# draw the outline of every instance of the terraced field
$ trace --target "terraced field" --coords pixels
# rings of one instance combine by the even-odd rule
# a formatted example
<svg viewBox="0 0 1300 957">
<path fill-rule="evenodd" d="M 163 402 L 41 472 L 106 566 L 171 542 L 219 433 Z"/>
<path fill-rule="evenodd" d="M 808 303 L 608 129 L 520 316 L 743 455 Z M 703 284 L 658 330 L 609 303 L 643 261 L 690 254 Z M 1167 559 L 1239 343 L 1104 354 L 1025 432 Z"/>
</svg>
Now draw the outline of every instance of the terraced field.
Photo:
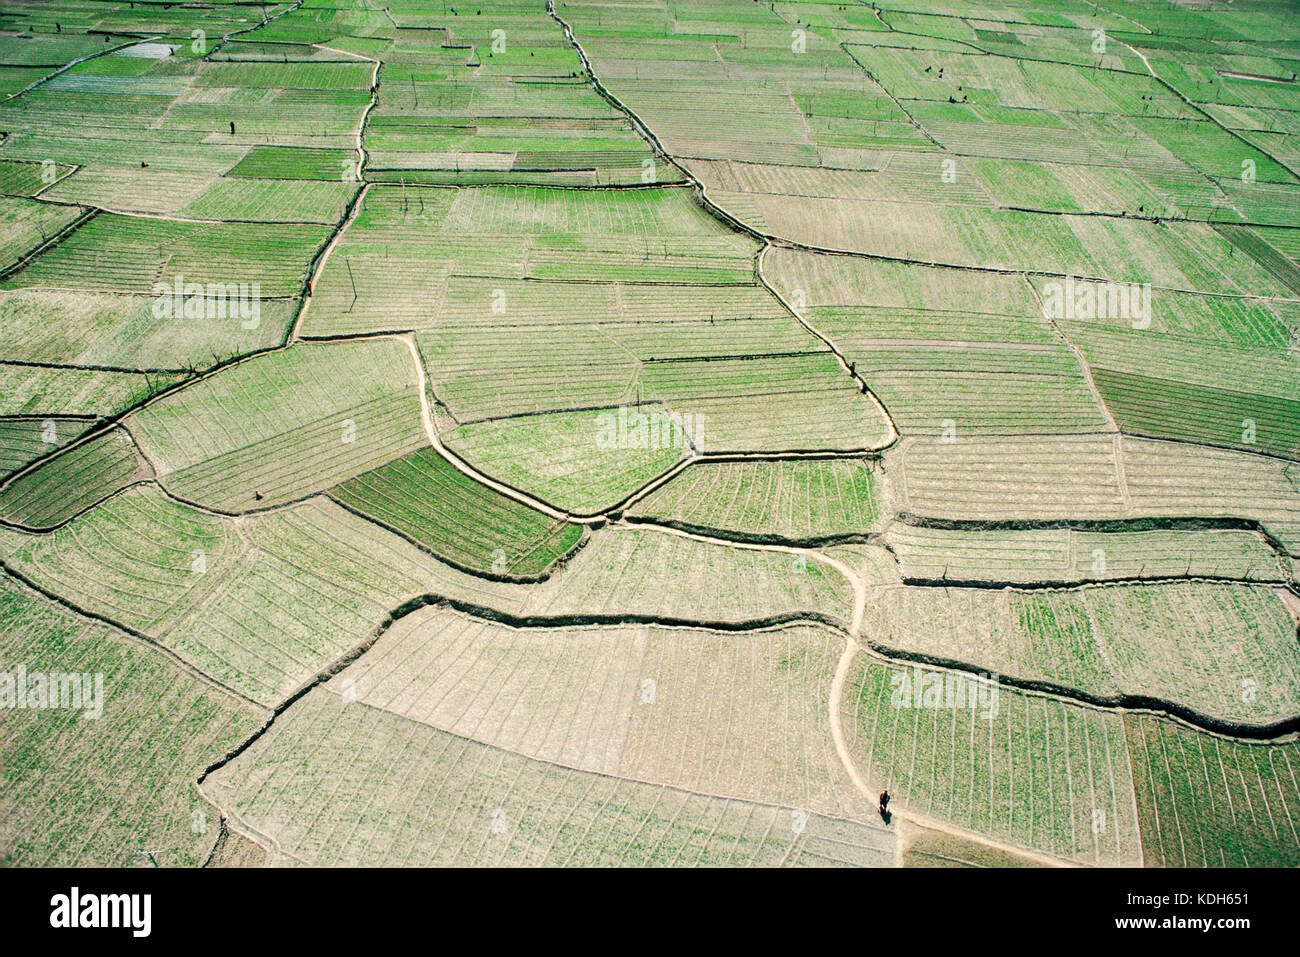
<svg viewBox="0 0 1300 957">
<path fill-rule="evenodd" d="M 464 425 L 445 435 L 444 440 L 452 451 L 477 464 L 488 475 L 513 488 L 519 489 L 554 507 L 580 515 L 594 514 L 619 504 L 691 456 L 690 435 L 683 429 L 676 430 L 680 438 L 622 447 L 616 439 L 611 443 L 602 442 L 606 423 L 617 425 L 618 409 L 609 408 L 490 420 Z M 642 431 L 648 436 L 649 415 L 633 409 L 630 414 L 646 416 Z M 667 413 L 656 409 L 651 414 L 659 413 L 667 423 Z"/>
<path fill-rule="evenodd" d="M 1297 858 L 1297 757 L 1294 744 L 1264 745 L 1203 739 L 1180 727 L 1131 715 L 1123 720 L 1133 762 L 1133 776 L 1146 863 L 1156 866 L 1293 866 Z"/>
<path fill-rule="evenodd" d="M 124 423 L 168 490 L 183 499 L 227 511 L 269 506 L 313 493 L 413 451 L 428 442 L 421 428 L 416 371 L 403 344 L 389 340 L 371 340 L 336 344 L 302 344 L 217 371 L 190 388 L 170 394 L 132 414 Z"/>
<path fill-rule="evenodd" d="M 195 310 L 180 324 L 173 317 L 155 315 L 153 298 L 143 295 L 34 289 L 0 292 L 0 314 L 6 326 L 10 359 L 41 363 L 71 362 L 78 365 L 122 370 L 117 372 L 80 373 L 84 379 L 93 375 L 108 382 L 119 379 L 112 392 L 144 391 L 150 387 L 143 375 L 136 375 L 140 385 L 132 391 L 127 385 L 133 377 L 125 370 L 148 369 L 151 377 L 169 381 L 190 368 L 205 369 L 239 355 L 271 348 L 282 342 L 296 310 L 296 302 L 288 299 L 265 299 L 248 302 L 248 318 L 239 318 L 239 302 L 233 310 L 229 301 L 224 314 L 218 308 Z M 131 399 L 105 402 L 94 412 L 112 412 L 133 404 Z M 51 392 L 54 382 L 46 382 L 42 388 Z M 68 370 L 62 375 L 72 381 Z"/>
<path fill-rule="evenodd" d="M 1162 379 L 1117 373 L 1099 369 L 1094 375 L 1099 389 L 1125 429 L 1137 434 L 1165 435 L 1202 442 L 1209 445 L 1225 445 L 1246 448 L 1256 447 L 1292 460 L 1300 454 L 1300 401 L 1180 384 L 1172 384 Z"/>
<path fill-rule="evenodd" d="M 911 704 L 918 671 L 884 668 L 872 662 L 862 664 L 852 678 L 844 705 L 853 756 L 865 778 L 891 791 L 905 812 L 1080 863 L 1133 866 L 1143 853 L 1133 807 L 1133 779 L 1126 749 L 1124 724 L 1121 717 L 1001 688 L 995 715 L 991 708 L 918 707 Z M 890 704 L 895 693 L 902 706 Z"/>
<path fill-rule="evenodd" d="M 753 539 L 765 536 L 782 541 L 822 541 L 865 534 L 878 528 L 882 514 L 879 485 L 875 465 L 870 459 L 786 459 L 782 460 L 698 463 L 635 503 L 628 513 L 631 517 L 706 531 L 720 536 Z"/>
<path fill-rule="evenodd" d="M 1283 583 L 1289 580 L 1285 563 L 1262 532 L 1246 528 L 1218 527 L 1210 520 L 1191 520 L 1171 528 L 1150 527 L 1153 522 L 1123 521 L 1071 524 L 1052 523 L 1040 528 L 955 528 L 895 523 L 885 537 L 896 554 L 905 578 L 961 582 L 1017 583 L 1131 580 L 1190 577 Z"/>
<path fill-rule="evenodd" d="M 889 442 L 889 427 L 879 409 L 857 392 L 826 344 L 808 331 L 754 276 L 755 243 L 716 222 L 682 187 L 608 191 L 511 187 L 397 189 L 370 187 L 322 269 L 317 294 L 301 328 L 308 337 L 414 330 L 436 396 L 463 430 L 447 440 L 472 455 L 484 440 L 521 459 L 549 441 L 536 430 L 573 429 L 579 410 L 619 410 L 656 402 L 688 421 L 694 447 L 706 452 L 877 448 Z M 634 436 L 615 441 L 635 448 L 641 441 Z M 560 507 L 582 510 L 582 505 L 551 501 Z M 528 490 L 546 499 L 540 486 Z"/>
<path fill-rule="evenodd" d="M 9 866 L 69 865 L 111 867 L 135 866 L 139 849 L 150 848 L 162 864 L 173 866 L 201 865 L 217 835 L 217 816 L 194 788 L 195 777 L 213 757 L 237 745 L 265 719 L 265 713 L 166 659 L 156 651 L 103 624 L 70 614 L 26 588 L 7 581 L 0 590 L 4 613 L 3 652 L 6 662 L 24 662 L 31 671 L 69 671 L 100 676 L 101 716 L 85 721 L 82 710 L 4 710 L 0 740 L 6 799 L 0 807 L 0 857 Z M 124 753 L 145 757 L 137 766 L 123 763 Z"/>
<path fill-rule="evenodd" d="M 153 477 L 152 472 L 127 434 L 118 427 L 64 450 L 7 480 L 0 489 L 0 507 L 7 521 L 14 525 L 34 529 L 48 529 L 63 523 L 130 485 Z M 47 432 L 49 427 L 43 423 L 42 431 Z"/>
<path fill-rule="evenodd" d="M 1256 586 L 1175 580 L 1167 583 L 1023 591 L 1009 589 L 910 587 L 880 589 L 868 597 L 864 631 L 882 646 L 908 656 L 970 668 L 988 667 L 1011 681 L 1029 682 L 1076 694 L 1089 701 L 1163 707 L 1206 726 L 1233 729 L 1284 724 L 1297 708 L 1294 689 L 1300 670 L 1295 621 L 1272 590 Z"/>
<path fill-rule="evenodd" d="M 1284 3 L 1048 3 L 568 0 L 205 3 L 0 0 L 0 810 L 0 866 L 923 866 L 1248 867 L 1300 865 L 1300 109 L 1295 76 L 1300 25 Z M 83 676 L 104 695 L 75 704 L 58 675 Z"/>
<path fill-rule="evenodd" d="M 829 685 L 840 643 L 828 632 L 804 626 L 753 631 L 738 643 L 722 633 L 651 626 L 513 628 L 432 606 L 400 620 L 339 680 L 355 690 L 357 702 L 468 738 L 554 764 L 698 792 L 811 810 L 836 817 L 862 817 L 868 812 L 828 744 L 827 714 L 815 704 Z M 787 745 L 773 750 L 766 739 L 770 730 Z M 536 699 L 527 690 L 542 684 L 552 693 Z"/>
<path fill-rule="evenodd" d="M 853 598 L 850 582 L 816 553 L 761 547 L 736 547 L 724 539 L 704 541 L 664 529 L 619 526 L 598 530 L 562 573 L 526 593 L 520 607 L 527 616 L 630 617 L 703 622 L 722 625 L 758 622 L 786 617 L 822 616 L 845 622 L 851 618 Z M 732 583 L 726 590 L 716 587 L 719 580 Z"/>
<path fill-rule="evenodd" d="M 584 65 L 556 22 L 546 15 L 545 4 L 496 1 L 485 7 L 486 16 L 472 21 L 449 17 L 447 33 L 421 33 L 412 28 L 425 25 L 427 13 L 416 5 L 396 5 L 391 22 L 381 23 L 372 35 L 402 39 L 383 59 L 377 101 L 364 130 L 369 174 L 376 182 L 481 184 L 518 183 L 600 186 L 674 180 L 675 170 L 637 135 L 628 119 L 610 106 L 581 76 Z"/>
<path fill-rule="evenodd" d="M 432 449 L 426 449 L 361 475 L 335 488 L 330 495 L 341 504 L 414 540 L 442 558 L 478 572 L 518 577 L 541 576 L 580 544 L 581 527 L 557 521 L 487 489 L 459 471 Z"/>
<path fill-rule="evenodd" d="M 892 857 L 893 835 L 880 828 L 630 781 L 575 771 L 477 743 L 379 709 L 349 702 L 323 689 L 303 698 L 292 723 L 276 724 L 242 763 L 232 764 L 201 785 L 201 791 L 229 809 L 236 826 L 277 847 L 276 864 L 359 865 L 379 857 L 408 865 L 471 864 L 482 866 L 770 866 L 883 864 Z M 381 836 L 358 830 L 355 814 L 360 809 L 392 822 Z M 263 761 L 281 771 L 268 777 L 248 774 Z M 409 769 L 409 777 L 389 773 L 395 762 Z"/>
<path fill-rule="evenodd" d="M 169 284 L 179 277 L 182 283 L 226 283 L 226 276 L 237 275 L 251 288 L 255 283 L 259 296 L 282 297 L 296 294 L 301 288 L 309 264 L 329 234 L 320 226 L 283 224 L 272 227 L 258 224 L 185 222 L 105 214 L 91 218 L 37 260 L 5 280 L 7 288 L 60 289 L 149 294 L 157 283 Z"/>
</svg>

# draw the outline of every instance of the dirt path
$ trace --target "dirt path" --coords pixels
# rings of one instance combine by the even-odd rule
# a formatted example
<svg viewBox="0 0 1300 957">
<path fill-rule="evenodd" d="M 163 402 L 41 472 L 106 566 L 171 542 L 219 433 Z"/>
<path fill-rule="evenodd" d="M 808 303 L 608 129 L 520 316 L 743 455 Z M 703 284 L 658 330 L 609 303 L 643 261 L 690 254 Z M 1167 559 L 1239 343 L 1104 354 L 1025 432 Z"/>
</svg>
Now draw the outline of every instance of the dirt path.
<svg viewBox="0 0 1300 957">
<path fill-rule="evenodd" d="M 858 770 L 852 756 L 843 727 L 843 706 L 845 691 L 853 663 L 859 650 L 865 606 L 866 587 L 860 576 L 845 564 L 829 556 L 818 553 L 810 556 L 839 571 L 854 589 L 854 608 L 844 650 L 839 659 L 828 694 L 828 716 L 833 745 L 847 776 L 871 807 L 876 805 L 880 791 L 866 781 Z M 1049 866 L 1068 866 L 1068 862 L 1034 850 L 996 840 L 986 835 L 956 827 L 947 822 L 894 805 L 890 813 L 901 831 L 909 824 L 948 833 L 1025 857 Z M 906 842 L 901 834 L 897 843 L 897 865 L 901 865 Z"/>
<path fill-rule="evenodd" d="M 862 394 L 868 397 L 879 415 L 889 426 L 889 439 L 880 447 L 881 451 L 890 448 L 901 439 L 901 432 L 883 403 L 849 362 L 846 357 L 833 341 L 804 318 L 765 277 L 762 270 L 763 258 L 772 245 L 770 240 L 765 242 L 756 259 L 756 274 L 763 287 L 782 304 L 785 309 L 812 335 L 825 344 L 834 355 L 845 372 L 852 378 Z"/>
</svg>

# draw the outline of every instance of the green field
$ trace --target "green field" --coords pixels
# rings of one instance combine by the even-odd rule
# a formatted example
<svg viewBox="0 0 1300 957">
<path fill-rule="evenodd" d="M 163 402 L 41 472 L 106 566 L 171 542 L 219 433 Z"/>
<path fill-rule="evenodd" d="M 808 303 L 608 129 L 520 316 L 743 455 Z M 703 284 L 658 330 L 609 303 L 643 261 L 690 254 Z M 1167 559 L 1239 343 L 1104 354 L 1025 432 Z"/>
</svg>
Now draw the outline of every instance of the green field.
<svg viewBox="0 0 1300 957">
<path fill-rule="evenodd" d="M 129 485 L 151 477 L 151 471 L 126 433 L 119 429 L 113 429 L 50 457 L 34 468 L 6 481 L 0 488 L 0 510 L 7 521 L 26 528 L 43 529 L 61 524 Z"/>
<path fill-rule="evenodd" d="M 452 563 L 482 573 L 528 578 L 544 575 L 580 543 L 581 526 L 559 522 L 488 489 L 462 473 L 434 450 L 426 449 L 363 474 L 335 488 L 330 494 L 341 504 L 395 530 Z"/>
</svg>

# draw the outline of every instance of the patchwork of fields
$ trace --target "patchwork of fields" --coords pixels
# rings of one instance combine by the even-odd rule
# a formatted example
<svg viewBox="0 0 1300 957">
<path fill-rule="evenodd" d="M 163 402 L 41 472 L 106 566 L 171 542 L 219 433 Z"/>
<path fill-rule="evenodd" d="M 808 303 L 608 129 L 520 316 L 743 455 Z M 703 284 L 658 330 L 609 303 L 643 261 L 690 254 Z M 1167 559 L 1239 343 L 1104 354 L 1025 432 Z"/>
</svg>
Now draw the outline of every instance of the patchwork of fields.
<svg viewBox="0 0 1300 957">
<path fill-rule="evenodd" d="M 424 0 L 165 3 L 160 0 L 0 0 L 0 861 L 0 865 L 899 866 L 1296 866 L 1300 848 L 1300 21 L 1278 0 L 837 3 L 802 0 L 488 0 L 462 10 Z"/>
</svg>

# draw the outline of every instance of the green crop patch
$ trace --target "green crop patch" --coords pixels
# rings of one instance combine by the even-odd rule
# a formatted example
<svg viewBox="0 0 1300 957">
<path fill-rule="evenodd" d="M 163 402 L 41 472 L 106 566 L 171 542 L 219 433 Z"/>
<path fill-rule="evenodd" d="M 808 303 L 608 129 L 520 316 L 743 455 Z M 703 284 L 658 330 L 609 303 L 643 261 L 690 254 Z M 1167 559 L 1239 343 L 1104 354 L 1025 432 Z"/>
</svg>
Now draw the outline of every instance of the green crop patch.
<svg viewBox="0 0 1300 957">
<path fill-rule="evenodd" d="M 1300 757 L 1295 744 L 1253 744 L 1201 734 L 1171 722 L 1130 714 L 1123 719 L 1127 744 L 1132 763 L 1144 862 L 1147 866 L 1184 867 L 1294 866 L 1300 859 L 1300 839 L 1295 824 L 1300 815 L 1300 789 L 1296 786 Z"/>
<path fill-rule="evenodd" d="M 1295 652 L 1295 626 L 1284 604 L 1266 587 L 1223 582 L 1171 581 L 1160 584 L 1120 584 L 1026 591 L 965 587 L 954 581 L 950 587 L 889 586 L 868 597 L 866 613 L 867 629 L 886 646 L 975 667 L 987 667 L 1010 678 L 1044 682 L 1093 702 L 1116 702 L 1125 696 L 1152 698 L 1201 721 L 1260 728 L 1286 721 L 1300 702 L 1293 688 L 1300 677 L 1300 656 Z M 1091 552 L 1097 565 L 1107 562 L 1105 548 Z"/>
<path fill-rule="evenodd" d="M 259 147 L 252 148 L 231 170 L 229 175 L 237 177 L 297 180 L 318 180 L 338 183 L 356 179 L 356 154 L 353 150 L 281 146 Z"/>
<path fill-rule="evenodd" d="M 1215 227 L 1217 232 L 1231 243 L 1234 251 L 1239 251 L 1257 263 L 1294 295 L 1300 294 L 1300 268 L 1296 258 L 1300 251 L 1286 235 L 1286 231 L 1274 229 L 1266 231 L 1238 226 L 1220 225 Z M 1279 241 L 1277 246 L 1269 240 Z M 1289 246 L 1290 254 L 1285 251 Z"/>
<path fill-rule="evenodd" d="M 219 180 L 182 210 L 185 215 L 213 220 L 333 224 L 341 220 L 345 210 L 360 188 L 359 184 L 340 180 L 335 182 L 306 180 L 242 179 L 232 177 Z"/>
<path fill-rule="evenodd" d="M 104 214 L 89 220 L 6 281 L 7 288 L 61 288 L 170 296 L 184 301 L 171 304 L 173 310 L 185 308 L 191 300 L 236 298 L 250 304 L 263 296 L 278 297 L 297 295 L 305 282 L 309 264 L 330 233 L 322 226 L 290 224 L 199 223 L 112 214 Z M 207 314 L 207 306 L 196 302 L 200 314 Z"/>
<path fill-rule="evenodd" d="M 128 436 L 120 429 L 112 429 L 102 435 L 61 452 L 33 469 L 10 480 L 0 487 L 0 515 L 9 522 L 29 528 L 48 528 L 62 523 L 129 485 L 150 478 L 152 473 Z"/>
<path fill-rule="evenodd" d="M 254 87 L 305 90 L 369 89 L 374 66 L 364 62 L 296 62 L 218 63 L 207 63 L 197 77 L 196 85 L 212 87 Z"/>
<path fill-rule="evenodd" d="M 18 162 L 5 160 L 0 162 L 0 193 L 12 196 L 31 197 L 74 172 L 74 167 L 69 164 L 24 162 Z"/>
<path fill-rule="evenodd" d="M 87 420 L 74 418 L 0 417 L 0 480 L 28 464 L 47 455 L 81 435 L 91 425 Z"/>
<path fill-rule="evenodd" d="M 1293 459 L 1300 458 L 1300 401 L 1268 395 L 1239 392 L 1151 377 L 1094 369 L 1094 379 L 1101 394 L 1123 429 L 1146 435 L 1171 437 L 1250 450 L 1255 448 Z"/>
<path fill-rule="evenodd" d="M 38 586 L 65 596 L 80 609 L 132 630 L 145 633 L 188 664 L 239 693 L 270 707 L 280 702 L 331 661 L 362 642 L 383 618 L 385 607 L 267 549 L 249 548 L 232 521 L 177 503 L 154 485 L 141 485 L 109 499 L 49 535 L 20 539 L 6 558 L 10 568 Z"/>
<path fill-rule="evenodd" d="M 242 545 L 230 523 L 170 500 L 155 484 L 141 484 L 105 500 L 48 535 L 25 537 L 7 558 L 12 568 L 40 587 L 64 595 L 85 611 L 138 631 L 163 634 L 185 606 L 236 564 Z"/>
<path fill-rule="evenodd" d="M 0 275 L 20 267 L 85 215 L 86 211 L 74 206 L 56 205 L 23 198 L 3 196 L 0 200 Z"/>
<path fill-rule="evenodd" d="M 527 578 L 546 574 L 555 563 L 573 551 L 581 537 L 581 526 L 555 520 L 488 488 L 464 474 L 433 449 L 426 449 L 368 472 L 333 489 L 330 495 L 342 504 L 397 531 L 454 564 L 480 573 Z"/>
<path fill-rule="evenodd" d="M 629 511 L 629 515 L 704 529 L 713 534 L 806 541 L 865 535 L 877 529 L 882 515 L 880 480 L 870 460 L 791 460 L 697 463 L 635 504 Z"/>
<path fill-rule="evenodd" d="M 463 426 L 443 436 L 448 447 L 497 480 L 536 496 L 553 506 L 579 514 L 590 514 L 618 503 L 673 466 L 689 453 L 689 433 L 669 419 L 669 413 L 656 405 L 641 411 L 624 407 L 621 439 L 618 409 L 562 412 L 485 421 Z M 661 415 L 657 441 L 650 441 L 650 414 L 656 412 Z"/>
<path fill-rule="evenodd" d="M 239 301 L 202 296 L 190 301 L 190 312 L 154 308 L 160 303 L 154 297 L 67 290 L 28 289 L 0 293 L 0 319 L 6 326 L 11 357 L 18 361 L 51 363 L 70 362 L 112 371 L 40 366 L 12 367 L 10 400 L 19 400 L 19 376 L 29 379 L 22 390 L 34 402 L 33 411 L 58 409 L 60 400 L 69 402 L 68 412 L 115 412 L 175 381 L 186 370 L 207 368 L 236 355 L 280 345 L 298 304 L 292 300 L 247 300 L 242 319 Z"/>
<path fill-rule="evenodd" d="M 154 373 L 40 365 L 0 360 L 0 411 L 5 415 L 22 415 L 46 417 L 111 415 L 123 412 L 183 378 L 180 373 Z"/>
<path fill-rule="evenodd" d="M 983 683 L 967 674 L 862 661 L 856 668 L 843 704 L 846 731 L 859 771 L 874 789 L 887 788 L 900 814 L 914 812 L 1015 845 L 1083 863 L 1133 866 L 1141 854 L 1122 720 L 1118 716 L 1001 688 Z M 1105 829 L 1093 827 L 1099 813 L 1104 815 Z"/>
</svg>

